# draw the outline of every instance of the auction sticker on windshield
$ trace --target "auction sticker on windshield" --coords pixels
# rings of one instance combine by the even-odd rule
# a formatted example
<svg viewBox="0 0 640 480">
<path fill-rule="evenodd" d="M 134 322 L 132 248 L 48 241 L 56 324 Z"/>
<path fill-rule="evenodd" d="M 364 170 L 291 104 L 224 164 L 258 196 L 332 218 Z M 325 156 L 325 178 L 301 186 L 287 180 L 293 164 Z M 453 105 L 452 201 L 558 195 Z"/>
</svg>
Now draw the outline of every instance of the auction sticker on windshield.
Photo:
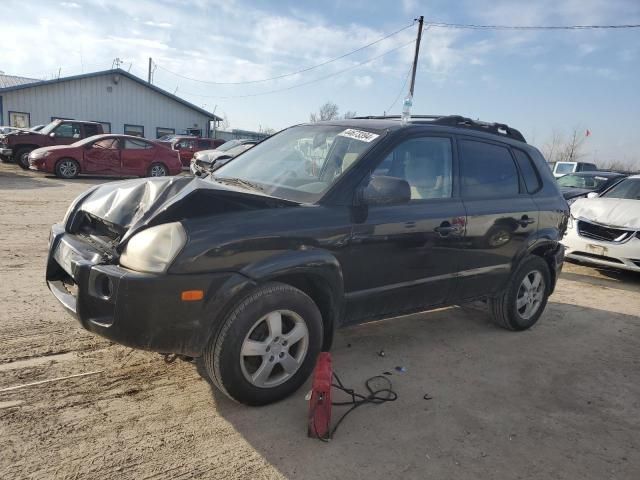
<svg viewBox="0 0 640 480">
<path fill-rule="evenodd" d="M 369 143 L 379 137 L 379 135 L 370 132 L 354 129 L 347 129 L 337 135 Z"/>
</svg>

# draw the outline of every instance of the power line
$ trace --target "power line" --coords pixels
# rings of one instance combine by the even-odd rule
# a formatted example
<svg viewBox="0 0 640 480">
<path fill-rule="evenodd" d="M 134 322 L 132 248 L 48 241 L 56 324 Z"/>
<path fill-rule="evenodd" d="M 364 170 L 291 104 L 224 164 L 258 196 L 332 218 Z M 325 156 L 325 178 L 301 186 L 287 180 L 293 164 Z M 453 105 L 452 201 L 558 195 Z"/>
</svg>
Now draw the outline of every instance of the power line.
<svg viewBox="0 0 640 480">
<path fill-rule="evenodd" d="M 368 63 L 372 62 L 387 55 L 414 43 L 415 43 L 415 39 L 410 41 L 374 57 L 328 75 L 305 82 L 279 89 L 251 94 L 226 96 L 214 96 L 183 92 L 183 95 L 188 95 L 205 98 L 229 99 L 253 97 L 277 93 L 290 90 L 315 83 L 319 82 L 346 72 Z"/>
<path fill-rule="evenodd" d="M 412 72 L 413 68 L 413 64 L 411 64 L 408 71 L 401 88 L 397 96 L 391 105 L 384 112 L 389 113 L 395 105 L 402 95 L 405 89 L 408 80 Z"/>
<path fill-rule="evenodd" d="M 579 30 L 602 29 L 621 29 L 640 28 L 640 24 L 605 25 L 570 25 L 550 26 L 538 25 L 534 26 L 514 25 L 490 25 L 468 24 L 447 23 L 439 22 L 429 22 L 424 24 L 427 26 L 443 28 L 468 29 L 489 30 Z"/>
<path fill-rule="evenodd" d="M 285 78 L 307 72 L 334 62 L 361 51 L 385 40 L 413 26 L 415 22 L 391 33 L 357 49 L 326 61 L 297 71 L 284 74 L 268 78 L 253 80 L 233 82 L 219 82 L 203 80 L 183 75 L 165 68 L 160 65 L 157 65 L 158 68 L 176 76 L 184 79 L 206 84 L 217 85 L 236 85 L 260 83 Z"/>
</svg>

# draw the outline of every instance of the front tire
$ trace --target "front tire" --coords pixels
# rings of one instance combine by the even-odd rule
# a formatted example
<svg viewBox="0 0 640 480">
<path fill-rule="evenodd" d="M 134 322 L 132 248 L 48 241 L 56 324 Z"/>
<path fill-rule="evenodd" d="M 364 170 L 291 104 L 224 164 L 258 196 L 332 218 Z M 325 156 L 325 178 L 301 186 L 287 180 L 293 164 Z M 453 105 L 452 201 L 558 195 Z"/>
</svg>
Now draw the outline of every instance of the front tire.
<svg viewBox="0 0 640 480">
<path fill-rule="evenodd" d="M 63 158 L 56 163 L 55 170 L 55 174 L 60 178 L 67 179 L 71 179 L 75 178 L 79 175 L 80 171 L 80 167 L 79 163 L 75 160 L 70 158 Z"/>
<path fill-rule="evenodd" d="M 29 164 L 28 157 L 30 153 L 34 150 L 34 148 L 24 147 L 17 150 L 14 157 L 16 162 L 21 168 L 26 170 L 29 169 Z"/>
<path fill-rule="evenodd" d="M 489 303 L 494 321 L 501 327 L 515 331 L 525 330 L 533 326 L 541 316 L 546 306 L 550 292 L 551 279 L 548 265 L 545 260 L 537 256 L 531 256 L 522 263 L 512 277 L 506 290 L 495 297 L 491 298 Z"/>
<path fill-rule="evenodd" d="M 303 292 L 289 285 L 273 282 L 260 287 L 241 300 L 225 318 L 217 335 L 212 338 L 204 353 L 204 362 L 208 375 L 216 386 L 233 400 L 249 405 L 264 405 L 283 399 L 297 390 L 306 380 L 313 370 L 315 361 L 321 349 L 323 330 L 321 314 L 314 301 Z"/>
</svg>

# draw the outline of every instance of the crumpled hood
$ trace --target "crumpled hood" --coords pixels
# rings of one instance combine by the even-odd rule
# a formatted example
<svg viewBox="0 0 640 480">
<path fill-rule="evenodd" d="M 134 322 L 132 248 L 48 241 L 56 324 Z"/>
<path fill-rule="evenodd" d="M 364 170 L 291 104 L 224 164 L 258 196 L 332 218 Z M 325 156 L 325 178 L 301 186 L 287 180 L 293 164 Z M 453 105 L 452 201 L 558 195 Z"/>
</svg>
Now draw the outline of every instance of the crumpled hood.
<svg viewBox="0 0 640 480">
<path fill-rule="evenodd" d="M 210 150 L 206 151 L 197 152 L 199 153 L 197 160 L 201 162 L 211 164 L 217 159 L 222 156 L 228 155 L 227 152 L 214 150 Z"/>
<path fill-rule="evenodd" d="M 579 199 L 571 205 L 571 213 L 574 218 L 583 218 L 608 226 L 624 228 L 635 228 L 640 229 L 640 200 L 609 198 Z"/>
<path fill-rule="evenodd" d="M 111 182 L 95 187 L 79 204 L 73 217 L 78 217 L 78 213 L 84 212 L 116 227 L 124 233 L 120 241 L 120 245 L 124 244 L 130 237 L 142 229 L 157 224 L 203 215 L 213 215 L 243 209 L 254 209 L 298 205 L 297 203 L 245 189 L 195 177 L 178 176 L 174 177 L 145 178 Z"/>
</svg>

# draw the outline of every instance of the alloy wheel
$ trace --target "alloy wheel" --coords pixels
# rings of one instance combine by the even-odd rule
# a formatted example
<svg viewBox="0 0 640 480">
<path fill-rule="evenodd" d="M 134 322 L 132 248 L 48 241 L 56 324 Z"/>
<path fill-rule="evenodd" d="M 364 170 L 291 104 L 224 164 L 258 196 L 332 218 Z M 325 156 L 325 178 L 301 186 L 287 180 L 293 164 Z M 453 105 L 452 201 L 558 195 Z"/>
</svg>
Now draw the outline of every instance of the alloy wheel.
<svg viewBox="0 0 640 480">
<path fill-rule="evenodd" d="M 270 388 L 280 385 L 285 382 L 297 372 L 305 359 L 309 343 L 309 333 L 305 321 L 297 313 L 287 310 L 276 310 L 260 318 L 251 328 L 245 338 L 241 348 L 240 361 L 242 372 L 246 380 L 256 387 L 265 388 Z"/>
<path fill-rule="evenodd" d="M 534 270 L 525 275 L 518 291 L 516 298 L 516 308 L 520 316 L 524 319 L 529 319 L 538 311 L 544 299 L 545 293 L 545 283 L 541 272 Z"/>
<path fill-rule="evenodd" d="M 165 168 L 161 165 L 153 165 L 151 169 L 151 174 L 150 176 L 154 177 L 165 176 L 166 174 Z"/>
<path fill-rule="evenodd" d="M 59 170 L 63 177 L 69 178 L 74 177 L 77 173 L 77 167 L 76 163 L 70 160 L 66 160 L 61 162 Z"/>
</svg>

